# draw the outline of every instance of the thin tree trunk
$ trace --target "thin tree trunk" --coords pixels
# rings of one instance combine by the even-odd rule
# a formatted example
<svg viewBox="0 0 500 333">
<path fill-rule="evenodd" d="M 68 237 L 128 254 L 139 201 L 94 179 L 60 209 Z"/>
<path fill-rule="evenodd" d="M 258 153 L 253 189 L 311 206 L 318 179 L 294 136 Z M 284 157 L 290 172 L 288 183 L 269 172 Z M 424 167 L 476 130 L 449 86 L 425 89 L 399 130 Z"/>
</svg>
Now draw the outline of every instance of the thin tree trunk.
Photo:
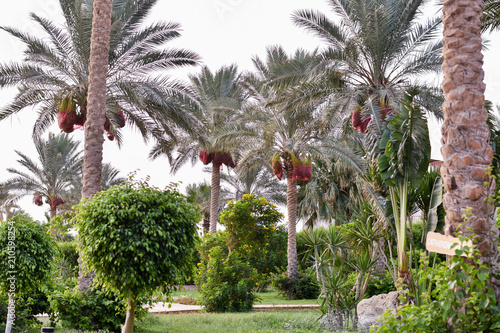
<svg viewBox="0 0 500 333">
<path fill-rule="evenodd" d="M 51 205 L 50 212 L 50 218 L 51 222 L 52 220 L 56 215 L 57 217 L 57 207 Z M 57 236 L 57 234 L 53 227 L 50 227 L 50 230 L 49 230 L 52 235 Z"/>
<path fill-rule="evenodd" d="M 217 224 L 219 217 L 218 206 L 219 208 L 220 184 L 220 169 L 221 165 L 220 163 L 212 162 L 212 168 L 211 191 L 211 198 L 210 221 L 210 233 L 217 233 Z"/>
<path fill-rule="evenodd" d="M 463 216 L 467 207 L 472 209 L 468 224 L 461 228 L 465 235 L 470 234 L 469 228 L 480 238 L 477 246 L 485 261 L 495 263 L 498 256 L 497 245 L 498 229 L 494 227 L 493 211 L 486 201 L 489 191 L 483 183 L 488 180 L 487 169 L 491 164 L 493 152 L 489 144 L 490 131 L 486 122 L 488 114 L 484 106 L 485 100 L 484 94 L 485 88 L 484 80 L 481 32 L 482 0 L 461 1 L 457 0 L 445 0 L 443 4 L 443 19 L 444 27 L 443 50 L 444 59 L 442 67 L 444 75 L 443 86 L 445 101 L 443 105 L 444 121 L 442 128 L 442 147 L 443 163 L 441 170 L 445 191 L 443 202 L 446 211 L 445 224 L 445 234 L 454 236 L 458 230 L 459 224 L 464 224 Z"/>
<path fill-rule="evenodd" d="M 296 230 L 297 208 L 297 187 L 296 180 L 293 180 L 293 166 L 290 160 L 285 163 L 285 167 L 287 175 L 287 200 L 288 222 L 288 248 L 287 252 L 288 260 L 288 275 L 292 278 L 298 277 L 298 264 L 296 242 Z"/>
<path fill-rule="evenodd" d="M 202 222 L 204 233 L 206 236 L 209 232 L 210 226 L 210 212 L 205 212 L 203 215 L 203 222 Z"/>
<path fill-rule="evenodd" d="M 8 311 L 6 324 L 5 333 L 11 333 L 12 327 L 13 321 L 14 323 L 15 313 L 15 300 L 13 292 L 8 294 L 9 296 Z"/>
<path fill-rule="evenodd" d="M 51 206 L 50 211 L 50 219 L 52 220 L 57 214 L 57 207 L 55 207 Z"/>
<path fill-rule="evenodd" d="M 122 328 L 122 333 L 133 333 L 134 327 L 135 312 L 136 300 L 136 296 L 134 296 L 131 300 L 130 297 L 127 301 L 128 304 L 127 309 L 126 318 L 124 326 Z"/>
<path fill-rule="evenodd" d="M 102 167 L 103 145 L 104 140 L 103 135 L 103 126 L 105 121 L 106 101 L 106 83 L 108 68 L 108 61 L 112 7 L 112 0 L 94 0 L 92 27 L 90 56 L 89 65 L 89 84 L 87 100 L 87 117 L 85 125 L 84 156 L 82 187 L 82 198 L 88 198 L 101 190 Z M 90 286 L 92 281 L 92 276 L 81 274 L 79 277 L 80 291 L 87 290 L 82 288 Z"/>
</svg>

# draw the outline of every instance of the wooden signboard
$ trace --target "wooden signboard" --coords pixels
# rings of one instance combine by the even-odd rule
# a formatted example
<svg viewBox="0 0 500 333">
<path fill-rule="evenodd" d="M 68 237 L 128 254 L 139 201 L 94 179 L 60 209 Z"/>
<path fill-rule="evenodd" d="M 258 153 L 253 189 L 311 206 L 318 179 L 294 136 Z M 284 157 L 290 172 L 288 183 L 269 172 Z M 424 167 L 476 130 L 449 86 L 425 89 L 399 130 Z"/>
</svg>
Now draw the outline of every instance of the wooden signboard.
<svg viewBox="0 0 500 333">
<path fill-rule="evenodd" d="M 433 232 L 428 232 L 427 236 L 426 245 L 426 249 L 431 252 L 434 252 L 447 255 L 455 255 L 455 250 L 460 249 L 464 246 L 468 246 L 472 249 L 472 242 L 470 241 L 465 242 L 461 243 L 458 237 L 448 236 Z M 454 243 L 459 245 L 451 248 Z"/>
</svg>

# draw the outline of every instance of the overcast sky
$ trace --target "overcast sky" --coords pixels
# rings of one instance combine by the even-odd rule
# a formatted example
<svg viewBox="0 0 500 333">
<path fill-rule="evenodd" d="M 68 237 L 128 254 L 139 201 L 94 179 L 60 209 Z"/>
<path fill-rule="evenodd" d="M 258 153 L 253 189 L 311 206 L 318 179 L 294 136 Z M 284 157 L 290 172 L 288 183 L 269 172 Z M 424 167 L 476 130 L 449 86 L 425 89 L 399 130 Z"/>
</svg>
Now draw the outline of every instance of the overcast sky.
<svg viewBox="0 0 500 333">
<path fill-rule="evenodd" d="M 289 18 L 294 9 L 316 9 L 331 16 L 331 11 L 325 0 L 310 0 L 306 1 L 294 0 L 187 0 L 181 1 L 159 0 L 152 13 L 150 21 L 172 21 L 182 23 L 182 37 L 169 45 L 189 49 L 200 54 L 204 63 L 214 71 L 223 65 L 234 63 L 244 70 L 252 69 L 251 58 L 256 55 L 264 57 L 266 45 L 282 44 L 289 53 L 300 47 L 311 50 L 322 45 L 320 41 L 292 24 Z M 104 162 L 109 162 L 119 169 L 124 177 L 130 172 L 139 169 L 142 176 L 150 175 L 152 184 L 162 187 L 172 181 L 182 181 L 184 185 L 209 179 L 209 175 L 201 172 L 201 163 L 194 167 L 186 166 L 175 175 L 171 175 L 168 163 L 163 157 L 151 162 L 147 159 L 149 148 L 135 131 L 126 130 L 123 148 L 119 150 L 114 143 L 106 140 L 104 146 Z M 17 156 L 13 150 L 18 150 L 37 158 L 31 136 L 33 125 L 36 118 L 36 110 L 26 109 L 17 115 L 0 122 L 0 181 L 10 178 L 6 170 L 10 166 L 18 169 Z M 0 25 L 14 27 L 32 33 L 38 32 L 29 17 L 29 13 L 34 12 L 41 16 L 62 23 L 62 17 L 57 0 L 19 0 L 6 2 L 0 12 Z M 497 64 L 500 53 L 500 41 L 499 34 L 495 34 L 490 40 L 489 50 L 485 52 L 485 81 L 487 85 L 486 97 L 496 103 L 500 103 L 500 69 Z M 0 64 L 12 61 L 20 61 L 22 57 L 23 45 L 4 31 L 0 31 Z M 21 201 L 21 207 L 40 220 L 49 206 L 36 207 L 32 202 L 32 197 Z M 433 158 L 439 158 L 439 125 L 430 128 L 433 144 Z M 13 98 L 15 90 L 1 90 L 0 95 L 0 108 Z M 77 130 L 72 134 L 75 139 L 83 141 L 83 132 Z M 175 74 L 182 79 L 186 79 L 186 73 L 180 72 Z M 51 132 L 59 132 L 56 124 Z"/>
</svg>

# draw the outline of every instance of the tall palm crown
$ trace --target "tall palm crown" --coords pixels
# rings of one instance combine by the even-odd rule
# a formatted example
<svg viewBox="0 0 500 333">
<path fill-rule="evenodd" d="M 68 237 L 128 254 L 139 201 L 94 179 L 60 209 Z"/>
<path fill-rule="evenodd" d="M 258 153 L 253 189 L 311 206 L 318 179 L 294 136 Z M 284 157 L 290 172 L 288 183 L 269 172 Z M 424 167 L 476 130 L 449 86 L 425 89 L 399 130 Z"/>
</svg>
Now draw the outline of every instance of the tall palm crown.
<svg viewBox="0 0 500 333">
<path fill-rule="evenodd" d="M 277 180 L 268 166 L 263 166 L 259 169 L 255 169 L 243 174 L 236 174 L 231 172 L 221 175 L 221 183 L 226 185 L 224 197 L 228 197 L 234 200 L 241 200 L 244 194 L 253 194 L 257 197 L 263 197 L 275 204 L 286 204 L 286 197 L 284 194 L 286 191 L 286 187 Z"/>
<path fill-rule="evenodd" d="M 213 74 L 208 67 L 203 67 L 199 74 L 190 76 L 193 89 L 197 98 L 198 104 L 191 111 L 201 123 L 197 133 L 178 132 L 174 140 L 167 138 L 160 141 L 151 152 L 151 157 L 155 158 L 163 154 L 168 157 L 172 172 L 176 172 L 183 165 L 190 160 L 193 165 L 198 161 L 199 153 L 204 152 L 211 154 L 224 151 L 223 147 L 219 146 L 216 141 L 216 134 L 223 127 L 234 120 L 243 102 L 246 98 L 239 87 L 240 76 L 235 65 L 222 67 Z M 217 227 L 220 188 L 220 171 L 221 163 L 214 160 L 212 164 L 211 202 L 210 217 L 210 233 L 215 232 Z"/>
<path fill-rule="evenodd" d="M 151 157 L 155 158 L 161 155 L 167 155 L 173 172 L 177 172 L 179 168 L 189 161 L 194 165 L 198 160 L 200 150 L 211 152 L 222 150 L 222 148 L 216 144 L 216 135 L 217 131 L 229 122 L 233 120 L 242 103 L 245 98 L 238 85 L 240 78 L 236 64 L 235 65 L 225 66 L 213 73 L 208 67 L 204 66 L 199 74 L 190 76 L 191 85 L 199 104 L 190 110 L 193 115 L 200 121 L 200 126 L 197 133 L 188 133 L 184 131 L 179 131 L 176 135 L 175 140 L 163 140 L 157 143 L 153 148 L 151 152 Z"/>
<path fill-rule="evenodd" d="M 63 134 L 55 135 L 50 133 L 47 140 L 41 139 L 36 139 L 35 144 L 38 155 L 38 163 L 23 153 L 16 151 L 19 158 L 18 162 L 23 169 L 7 168 L 8 172 L 14 175 L 14 177 L 6 181 L 5 185 L 15 200 L 25 196 L 30 196 L 37 197 L 34 202 L 39 205 L 43 205 L 43 200 L 50 205 L 50 214 L 53 218 L 57 213 L 58 207 L 71 196 L 71 188 L 78 184 L 81 179 L 81 171 L 83 160 L 81 150 L 78 149 L 79 141 L 75 141 L 68 137 L 68 134 Z"/>
<path fill-rule="evenodd" d="M 120 115 L 121 111 L 125 114 L 128 123 L 138 128 L 143 136 L 157 135 L 161 132 L 171 133 L 171 122 L 189 129 L 193 119 L 183 111 L 183 104 L 189 103 L 191 95 L 190 89 L 164 75 L 164 71 L 175 67 L 196 64 L 199 58 L 197 54 L 184 49 L 166 49 L 164 44 L 180 36 L 178 23 L 157 23 L 144 27 L 144 21 L 158 0 L 115 0 L 113 4 L 109 57 L 109 69 L 107 75 L 106 113 L 111 122 L 110 131 L 120 140 L 119 128 L 124 124 Z M 23 62 L 0 65 L 0 87 L 18 86 L 18 93 L 12 102 L 0 110 L 0 121 L 28 107 L 38 106 L 38 116 L 34 129 L 34 136 L 39 135 L 50 126 L 55 119 L 63 97 L 71 93 L 78 113 L 86 116 L 93 0 L 60 0 L 60 4 L 65 20 L 65 26 L 61 27 L 49 20 L 32 13 L 31 18 L 45 32 L 46 38 L 42 39 L 13 28 L 0 27 L 26 44 Z"/>
<path fill-rule="evenodd" d="M 334 68 L 341 72 L 347 84 L 340 90 L 323 89 L 324 98 L 335 96 L 330 101 L 351 111 L 357 106 L 363 107 L 368 100 L 375 100 L 381 106 L 388 106 L 391 102 L 400 100 L 407 86 L 417 86 L 421 92 L 419 103 L 439 117 L 442 99 L 438 89 L 430 88 L 418 81 L 418 77 L 424 74 L 439 73 L 442 61 L 441 49 L 443 43 L 433 40 L 439 33 L 440 18 L 433 18 L 423 22 L 421 8 L 429 1 L 425 0 L 403 0 L 399 1 L 381 0 L 370 1 L 364 0 L 347 1 L 343 0 L 327 0 L 336 16 L 332 20 L 321 12 L 310 10 L 295 11 L 292 17 L 294 23 L 317 36 L 326 43 L 326 48 L 320 53 L 323 60 L 323 66 Z M 319 97 L 321 92 L 317 91 Z"/>
</svg>

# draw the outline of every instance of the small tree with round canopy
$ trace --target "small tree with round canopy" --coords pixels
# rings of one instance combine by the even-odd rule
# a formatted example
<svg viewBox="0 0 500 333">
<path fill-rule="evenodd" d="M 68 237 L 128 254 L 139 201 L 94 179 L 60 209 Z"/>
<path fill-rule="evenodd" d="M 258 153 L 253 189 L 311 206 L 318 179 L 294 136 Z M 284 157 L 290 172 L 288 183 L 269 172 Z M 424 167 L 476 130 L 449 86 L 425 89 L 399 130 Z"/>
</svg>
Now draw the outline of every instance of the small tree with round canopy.
<svg viewBox="0 0 500 333">
<path fill-rule="evenodd" d="M 176 284 L 191 271 L 192 259 L 196 237 L 196 223 L 202 218 L 195 206 L 187 203 L 186 198 L 176 190 L 175 186 L 169 186 L 163 191 L 148 185 L 147 181 L 137 181 L 131 180 L 124 185 L 114 186 L 107 190 L 98 193 L 89 199 L 82 201 L 76 208 L 76 220 L 79 234 L 78 238 L 82 257 L 88 268 L 96 273 L 95 283 L 127 299 L 128 306 L 126 319 L 122 333 L 133 333 L 136 301 L 139 294 L 151 292 L 159 287 L 168 292 L 170 286 Z"/>
<path fill-rule="evenodd" d="M 22 294 L 39 287 L 48 277 L 51 271 L 52 259 L 55 254 L 55 248 L 54 243 L 50 235 L 47 231 L 46 227 L 36 222 L 30 217 L 24 214 L 20 214 L 7 221 L 0 224 L 0 291 L 8 294 L 9 298 L 9 311 L 7 316 L 6 333 L 10 333 L 12 328 L 14 316 L 15 294 Z"/>
</svg>

